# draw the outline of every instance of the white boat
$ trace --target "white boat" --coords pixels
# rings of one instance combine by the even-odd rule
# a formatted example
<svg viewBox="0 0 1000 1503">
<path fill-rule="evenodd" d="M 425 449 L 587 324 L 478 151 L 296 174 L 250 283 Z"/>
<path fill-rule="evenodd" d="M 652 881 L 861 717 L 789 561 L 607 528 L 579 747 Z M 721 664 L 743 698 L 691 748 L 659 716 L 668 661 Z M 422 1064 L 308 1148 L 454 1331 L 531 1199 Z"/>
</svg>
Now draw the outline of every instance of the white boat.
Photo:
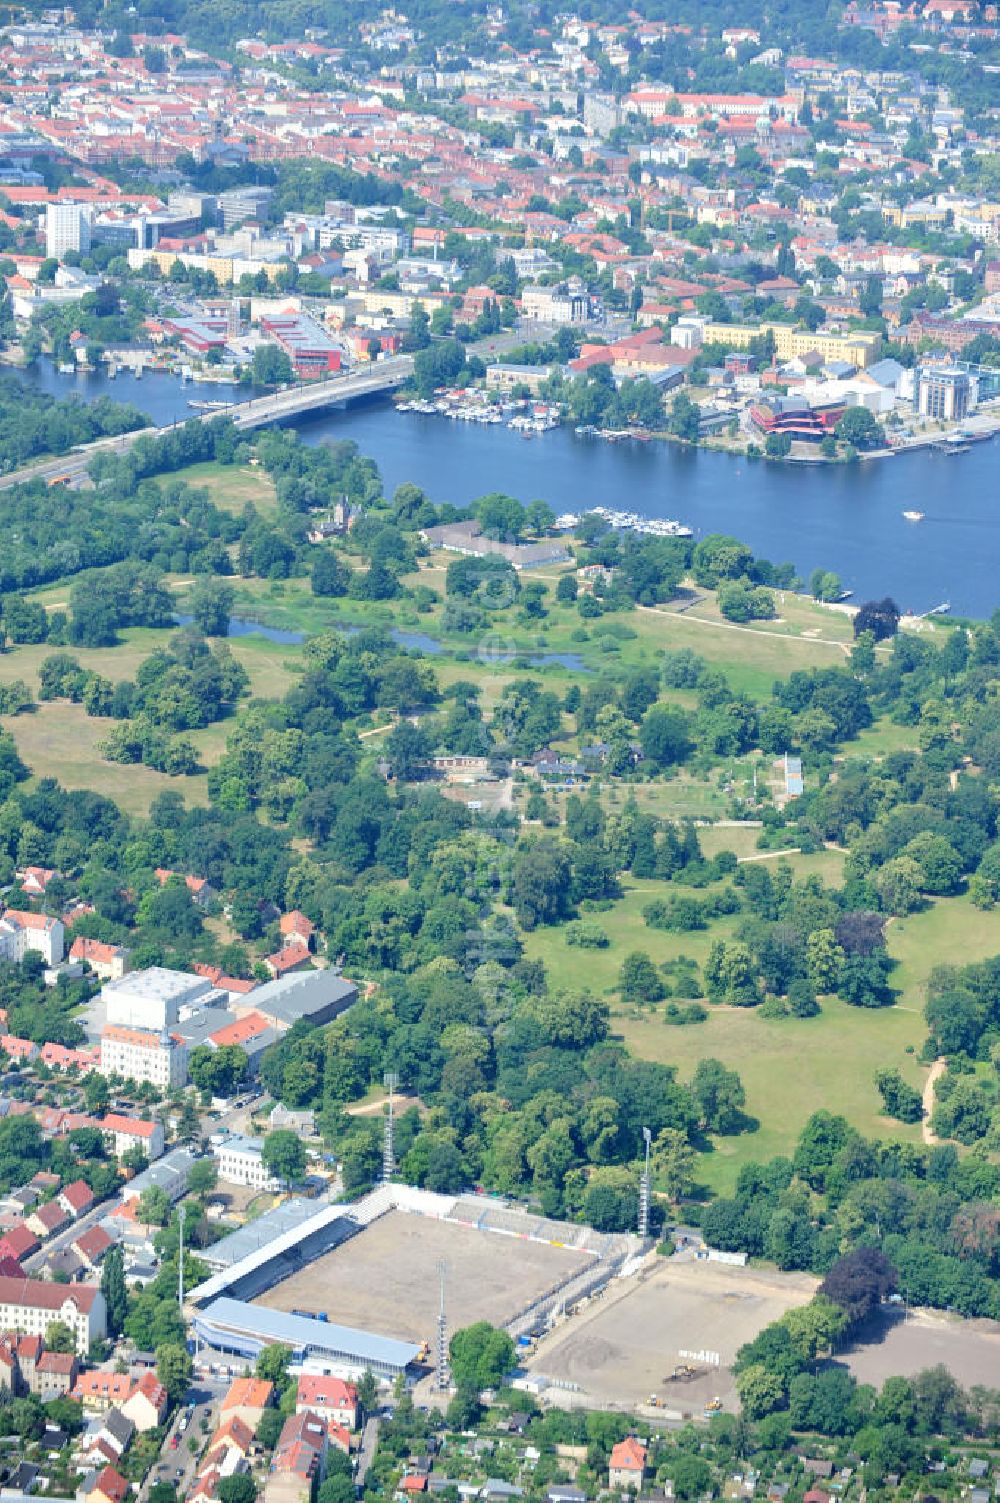
<svg viewBox="0 0 1000 1503">
<path fill-rule="evenodd" d="M 910 522 L 918 522 L 924 519 L 924 512 L 917 510 L 909 509 L 902 512 L 903 518 Z"/>
</svg>

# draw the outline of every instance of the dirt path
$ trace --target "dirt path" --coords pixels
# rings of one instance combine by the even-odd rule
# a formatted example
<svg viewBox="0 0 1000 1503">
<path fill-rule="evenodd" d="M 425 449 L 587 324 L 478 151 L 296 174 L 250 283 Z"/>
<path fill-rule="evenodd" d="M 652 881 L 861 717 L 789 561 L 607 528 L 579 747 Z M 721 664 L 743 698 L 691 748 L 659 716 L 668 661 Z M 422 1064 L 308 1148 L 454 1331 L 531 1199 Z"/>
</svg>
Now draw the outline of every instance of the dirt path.
<svg viewBox="0 0 1000 1503">
<path fill-rule="evenodd" d="M 924 1116 L 922 1124 L 922 1138 L 925 1145 L 934 1146 L 939 1141 L 930 1124 L 930 1119 L 934 1106 L 936 1082 L 946 1070 L 946 1061 L 943 1057 L 935 1060 L 931 1066 L 924 1088 L 922 1101 Z"/>
<path fill-rule="evenodd" d="M 796 643 L 800 645 L 819 645 L 828 646 L 844 654 L 850 653 L 851 644 L 824 638 L 817 635 L 803 636 L 773 632 L 728 622 L 717 621 L 709 618 L 685 615 L 683 619 L 706 627 L 765 637 L 773 641 Z M 636 609 L 646 613 L 670 617 L 678 617 L 678 612 L 655 607 L 637 605 Z"/>
</svg>

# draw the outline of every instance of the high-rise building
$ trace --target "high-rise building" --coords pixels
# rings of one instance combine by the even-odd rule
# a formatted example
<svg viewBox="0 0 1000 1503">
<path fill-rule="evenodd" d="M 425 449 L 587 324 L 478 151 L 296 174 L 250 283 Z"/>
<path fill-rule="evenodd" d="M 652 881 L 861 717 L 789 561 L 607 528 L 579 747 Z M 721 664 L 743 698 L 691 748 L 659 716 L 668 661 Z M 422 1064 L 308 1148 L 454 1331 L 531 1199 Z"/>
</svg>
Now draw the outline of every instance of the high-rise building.
<svg viewBox="0 0 1000 1503">
<path fill-rule="evenodd" d="M 921 416 L 940 420 L 960 422 L 965 419 L 974 404 L 972 400 L 972 385 L 968 373 L 949 367 L 925 367 L 919 372 L 918 387 L 918 410 Z"/>
<path fill-rule="evenodd" d="M 91 246 L 91 211 L 89 207 L 69 203 L 47 204 L 45 220 L 46 252 L 47 257 L 61 260 L 68 251 L 87 253 Z"/>
</svg>

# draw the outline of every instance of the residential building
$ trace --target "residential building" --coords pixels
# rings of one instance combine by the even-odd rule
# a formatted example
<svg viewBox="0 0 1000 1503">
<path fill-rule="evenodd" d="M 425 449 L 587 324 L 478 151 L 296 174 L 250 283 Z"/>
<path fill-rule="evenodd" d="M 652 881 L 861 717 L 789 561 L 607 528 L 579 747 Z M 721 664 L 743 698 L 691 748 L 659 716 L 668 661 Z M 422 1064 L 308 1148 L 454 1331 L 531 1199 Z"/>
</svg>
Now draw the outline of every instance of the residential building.
<svg viewBox="0 0 1000 1503">
<path fill-rule="evenodd" d="M 296 971 L 311 968 L 312 958 L 308 948 L 297 942 L 285 946 L 280 950 L 265 957 L 264 963 L 272 979 L 277 979 Z"/>
<path fill-rule="evenodd" d="M 104 1298 L 99 1288 L 82 1284 L 67 1286 L 26 1278 L 0 1277 L 0 1328 L 43 1336 L 50 1325 L 58 1320 L 65 1323 L 73 1334 L 77 1351 L 81 1356 L 85 1356 L 93 1342 L 106 1335 L 106 1312 Z"/>
<path fill-rule="evenodd" d="M 646 1448 L 637 1438 L 630 1436 L 615 1445 L 611 1450 L 609 1462 L 609 1488 L 617 1491 L 628 1490 L 641 1491 L 646 1463 Z"/>
<path fill-rule="evenodd" d="M 966 372 L 947 367 L 925 367 L 920 370 L 917 386 L 917 405 L 920 415 L 938 420 L 960 422 L 966 418 L 972 408 L 971 380 Z"/>
<path fill-rule="evenodd" d="M 262 1157 L 262 1139 L 233 1134 L 214 1149 L 220 1180 L 226 1183 L 262 1190 L 275 1191 L 280 1188 L 280 1181 L 266 1169 Z"/>
<path fill-rule="evenodd" d="M 271 1472 L 265 1485 L 264 1494 L 265 1503 L 309 1503 L 318 1481 L 322 1481 L 328 1446 L 327 1425 L 321 1417 L 308 1411 L 289 1416 L 284 1425 L 274 1451 Z"/>
<path fill-rule="evenodd" d="M 78 1359 L 75 1354 L 43 1351 L 36 1361 L 29 1385 L 30 1391 L 45 1402 L 52 1398 L 67 1396 L 73 1387 L 78 1371 Z"/>
<path fill-rule="evenodd" d="M 303 1375 L 298 1380 L 296 1403 L 296 1413 L 310 1411 L 349 1430 L 355 1430 L 358 1426 L 359 1405 L 356 1385 L 336 1377 Z"/>
<path fill-rule="evenodd" d="M 40 954 L 48 966 L 62 962 L 64 954 L 64 926 L 58 918 L 33 912 L 8 909 L 0 919 L 0 957 L 19 963 L 29 951 Z"/>
<path fill-rule="evenodd" d="M 315 931 L 315 927 L 310 919 L 298 910 L 293 910 L 282 915 L 279 921 L 279 929 L 285 946 L 298 945 L 308 950 L 312 950 Z"/>
<path fill-rule="evenodd" d="M 187 1081 L 187 1050 L 184 1044 L 165 1031 L 156 1032 L 108 1024 L 103 1030 L 101 1037 L 101 1072 L 106 1075 L 116 1074 L 139 1083 L 148 1082 L 162 1089 L 185 1085 Z"/>
<path fill-rule="evenodd" d="M 126 975 L 130 968 L 131 951 L 122 946 L 103 943 L 97 940 L 81 936 L 74 939 L 69 952 L 71 961 L 85 962 L 96 975 L 106 980 L 119 980 Z"/>
<path fill-rule="evenodd" d="M 136 1431 L 143 1433 L 159 1427 L 165 1418 L 169 1403 L 168 1392 L 152 1370 L 141 1375 L 122 1407 L 122 1412 L 133 1425 Z"/>
<path fill-rule="evenodd" d="M 117 1159 L 134 1148 L 140 1148 L 150 1163 L 158 1159 L 163 1154 L 165 1144 L 163 1126 L 157 1121 L 146 1121 L 117 1114 L 108 1114 L 101 1121 L 99 1125 L 106 1136 L 113 1152 Z"/>
<path fill-rule="evenodd" d="M 103 1413 L 126 1402 L 134 1386 L 134 1381 L 130 1374 L 110 1372 L 103 1370 L 92 1370 L 79 1375 L 69 1396 L 86 1410 Z"/>
<path fill-rule="evenodd" d="M 221 1416 L 223 1420 L 238 1418 L 255 1430 L 265 1409 L 271 1406 L 274 1390 L 273 1384 L 264 1380 L 247 1377 L 235 1379 L 221 1403 Z"/>
<path fill-rule="evenodd" d="M 735 348 L 747 348 L 752 341 L 762 338 L 769 333 L 773 335 L 776 356 L 781 360 L 815 352 L 825 360 L 843 360 L 863 370 L 877 359 L 881 336 L 875 332 L 853 331 L 849 333 L 815 332 L 777 323 L 762 323 L 754 325 L 708 322 L 703 329 L 703 343 L 716 343 Z"/>
<path fill-rule="evenodd" d="M 112 1465 L 106 1465 L 99 1471 L 84 1494 L 83 1503 L 125 1503 L 131 1492 L 131 1485 Z"/>
<path fill-rule="evenodd" d="M 99 1225 L 94 1225 L 83 1232 L 72 1242 L 72 1248 L 83 1265 L 92 1274 L 98 1273 L 101 1264 L 107 1253 L 114 1244 L 113 1240 L 105 1229 Z"/>
<path fill-rule="evenodd" d="M 86 254 L 91 249 L 92 229 L 92 211 L 90 207 L 69 203 L 51 203 L 46 206 L 45 217 L 45 240 L 47 257 L 62 260 L 69 250 Z"/>
<path fill-rule="evenodd" d="M 26 1219 L 26 1224 L 43 1241 L 66 1228 L 70 1223 L 71 1218 L 57 1201 L 53 1200 L 37 1207 Z"/>
<path fill-rule="evenodd" d="M 57 1202 L 66 1214 L 74 1219 L 82 1215 L 95 1204 L 95 1197 L 93 1192 L 85 1181 L 77 1180 L 62 1188 L 57 1197 Z"/>
<path fill-rule="evenodd" d="M 521 311 L 525 319 L 562 325 L 584 323 L 590 315 L 590 299 L 585 289 L 563 284 L 557 287 L 541 286 L 528 286 L 523 289 L 521 300 Z"/>
</svg>

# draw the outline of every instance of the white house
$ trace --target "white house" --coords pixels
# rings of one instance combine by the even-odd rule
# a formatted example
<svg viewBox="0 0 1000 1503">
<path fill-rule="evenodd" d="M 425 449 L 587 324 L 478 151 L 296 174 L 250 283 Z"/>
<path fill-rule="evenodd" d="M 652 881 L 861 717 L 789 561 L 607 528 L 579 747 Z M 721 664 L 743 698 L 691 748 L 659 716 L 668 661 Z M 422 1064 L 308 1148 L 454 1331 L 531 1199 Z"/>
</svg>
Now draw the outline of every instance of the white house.
<svg viewBox="0 0 1000 1503">
<path fill-rule="evenodd" d="M 262 1158 L 262 1139 L 233 1134 L 214 1147 L 214 1154 L 218 1163 L 219 1179 L 227 1183 L 262 1190 L 275 1191 L 280 1188 L 280 1181 L 267 1170 Z"/>
<path fill-rule="evenodd" d="M 16 962 L 21 962 L 29 951 L 39 953 L 49 966 L 62 962 L 64 954 L 64 926 L 58 918 L 33 912 L 8 909 L 0 919 L 0 957 Z"/>
</svg>

